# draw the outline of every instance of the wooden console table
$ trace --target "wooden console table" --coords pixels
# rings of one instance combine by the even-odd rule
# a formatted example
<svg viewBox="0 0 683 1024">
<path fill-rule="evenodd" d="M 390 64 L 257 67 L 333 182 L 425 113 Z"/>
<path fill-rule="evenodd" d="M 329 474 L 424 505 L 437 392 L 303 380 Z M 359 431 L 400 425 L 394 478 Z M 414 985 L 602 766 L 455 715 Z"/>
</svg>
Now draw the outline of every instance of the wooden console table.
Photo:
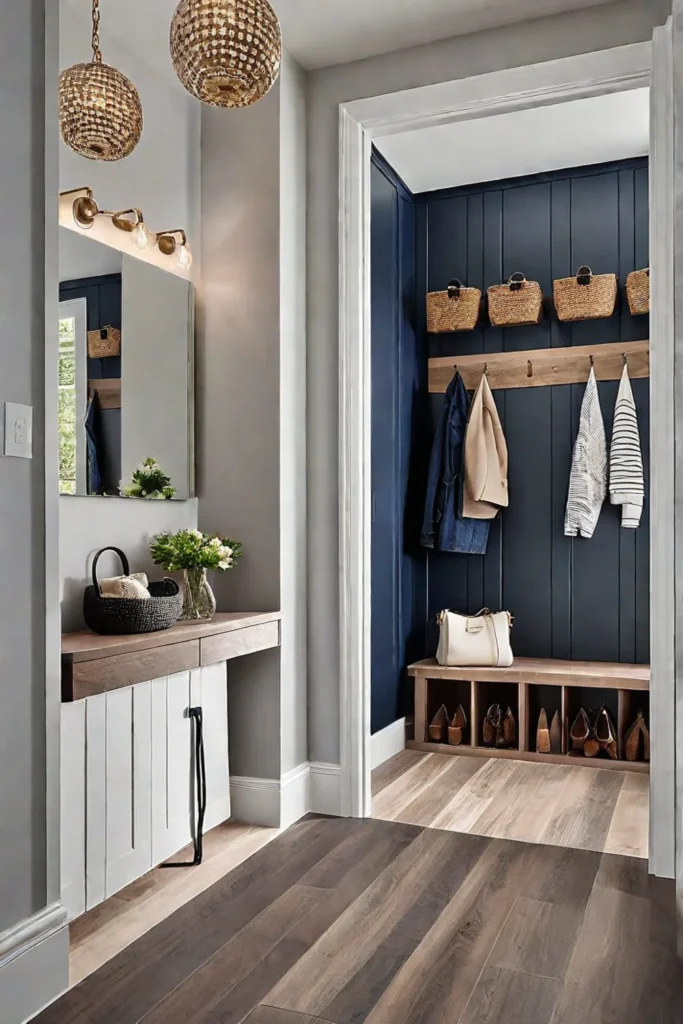
<svg viewBox="0 0 683 1024">
<path fill-rule="evenodd" d="M 118 636 L 102 636 L 86 631 L 64 634 L 62 638 L 62 702 L 71 702 L 166 675 L 227 661 L 240 656 L 280 646 L 280 612 L 254 613 L 219 613 L 209 622 L 180 622 L 170 629 L 152 633 Z"/>
</svg>

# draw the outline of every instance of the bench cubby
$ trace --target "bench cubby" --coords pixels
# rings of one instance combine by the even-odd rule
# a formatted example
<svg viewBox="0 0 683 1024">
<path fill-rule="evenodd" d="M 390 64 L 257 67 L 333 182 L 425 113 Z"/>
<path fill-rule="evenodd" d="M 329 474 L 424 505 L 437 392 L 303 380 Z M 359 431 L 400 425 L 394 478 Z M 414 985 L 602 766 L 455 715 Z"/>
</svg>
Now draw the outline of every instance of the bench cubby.
<svg viewBox="0 0 683 1024">
<path fill-rule="evenodd" d="M 466 668 L 441 666 L 432 658 L 408 666 L 408 675 L 414 679 L 415 695 L 415 738 L 406 745 L 411 749 L 487 757 L 517 758 L 523 760 L 587 766 L 648 773 L 650 764 L 642 761 L 630 762 L 624 760 L 624 738 L 638 711 L 642 710 L 649 724 L 649 666 L 613 663 L 517 658 L 510 668 Z M 612 760 L 603 754 L 597 758 L 588 758 L 569 751 L 568 731 L 579 708 L 600 708 L 603 704 L 609 709 L 617 731 L 619 760 Z M 497 749 L 483 746 L 482 734 L 484 718 L 489 706 L 498 702 L 504 711 L 511 706 L 518 725 L 519 749 Z M 468 743 L 459 746 L 429 742 L 428 724 L 442 703 L 452 716 L 458 704 L 463 704 L 469 715 Z M 545 707 L 550 719 L 555 710 L 560 711 L 562 723 L 562 754 L 537 754 L 536 749 L 536 726 L 541 707 Z"/>
</svg>

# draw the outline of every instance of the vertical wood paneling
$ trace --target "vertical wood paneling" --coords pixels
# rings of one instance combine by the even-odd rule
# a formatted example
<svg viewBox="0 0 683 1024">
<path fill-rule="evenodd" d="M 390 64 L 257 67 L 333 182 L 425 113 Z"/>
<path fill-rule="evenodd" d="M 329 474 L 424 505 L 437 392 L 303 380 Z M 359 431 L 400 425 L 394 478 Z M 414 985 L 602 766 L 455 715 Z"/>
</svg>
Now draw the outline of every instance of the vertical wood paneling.
<svg viewBox="0 0 683 1024">
<path fill-rule="evenodd" d="M 152 867 L 151 836 L 151 690 L 149 682 L 111 692 L 106 695 L 106 895 L 111 896 Z"/>
<path fill-rule="evenodd" d="M 571 459 L 584 389 L 582 385 L 494 393 L 510 450 L 510 508 L 492 525 L 486 558 L 430 552 L 428 564 L 428 641 L 425 653 L 433 653 L 436 636 L 433 618 L 443 606 L 472 613 L 482 606 L 508 608 L 515 614 L 514 648 L 520 655 L 648 662 L 649 658 L 649 502 L 639 531 L 624 531 L 620 524 L 621 510 L 606 503 L 592 541 L 565 538 L 563 529 Z M 548 302 L 541 326 L 495 329 L 484 319 L 475 332 L 429 338 L 429 355 L 453 356 L 473 352 L 569 346 L 648 338 L 649 317 L 631 318 L 624 291 L 627 273 L 648 265 L 648 172 L 646 160 L 557 173 L 418 197 L 418 248 L 430 290 L 442 288 L 453 275 L 484 290 L 518 270 L 541 283 Z M 619 273 L 621 296 L 615 314 L 609 319 L 563 325 L 556 320 L 551 300 L 553 279 L 571 275 L 585 262 L 597 273 Z M 649 435 L 648 381 L 633 381 L 648 483 Z M 609 444 L 618 382 L 600 383 L 600 398 Z M 432 425 L 436 419 L 443 396 L 431 396 Z"/>
<path fill-rule="evenodd" d="M 61 900 L 67 911 L 70 920 L 86 910 L 86 863 L 85 859 L 86 843 L 86 749 L 85 701 L 61 705 L 61 834 Z"/>
<path fill-rule="evenodd" d="M 104 901 L 106 894 L 106 694 L 87 698 L 86 705 L 86 901 L 86 910 Z"/>
<path fill-rule="evenodd" d="M 203 709 L 207 791 L 207 807 L 204 829 L 208 830 L 230 818 L 230 797 L 228 751 L 227 663 L 203 667 L 197 674 L 200 678 L 201 688 L 201 705 Z"/>
<path fill-rule="evenodd" d="M 190 703 L 190 672 L 183 672 L 152 682 L 152 852 L 154 863 L 159 863 L 169 857 L 191 841 L 192 777 L 191 723 L 188 714 Z"/>
</svg>

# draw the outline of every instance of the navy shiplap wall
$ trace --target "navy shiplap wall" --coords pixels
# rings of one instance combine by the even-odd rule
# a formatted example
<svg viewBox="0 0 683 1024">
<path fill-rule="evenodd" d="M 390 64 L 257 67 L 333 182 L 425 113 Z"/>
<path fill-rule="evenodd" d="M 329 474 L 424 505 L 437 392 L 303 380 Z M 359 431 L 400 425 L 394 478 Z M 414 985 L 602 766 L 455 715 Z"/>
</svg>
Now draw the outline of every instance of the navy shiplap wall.
<svg viewBox="0 0 683 1024">
<path fill-rule="evenodd" d="M 571 457 L 584 385 L 494 391 L 510 454 L 510 507 L 493 525 L 486 557 L 433 553 L 428 555 L 427 652 L 432 654 L 436 643 L 435 615 L 443 606 L 472 614 L 484 606 L 509 610 L 516 616 L 512 644 L 517 655 L 638 662 L 649 662 L 649 504 L 647 500 L 640 530 L 632 531 L 620 528 L 620 509 L 606 504 L 592 541 L 564 538 L 563 526 Z M 541 326 L 495 329 L 485 316 L 474 333 L 435 336 L 429 339 L 430 356 L 499 351 L 595 344 L 648 338 L 649 317 L 631 318 L 624 293 L 627 273 L 648 266 L 648 170 L 644 159 L 416 196 L 418 316 L 426 291 L 443 289 L 452 276 L 483 290 L 519 270 L 541 283 L 545 296 L 552 296 L 552 279 L 572 275 L 581 264 L 589 264 L 595 273 L 615 272 L 619 275 L 620 298 L 612 319 L 562 325 L 557 321 L 549 301 Z M 648 380 L 633 381 L 647 478 L 649 439 Z M 599 384 L 601 403 L 609 442 L 618 382 Z M 443 396 L 430 396 L 432 426 Z"/>
<path fill-rule="evenodd" d="M 376 732 L 406 714 L 407 691 L 404 675 L 405 664 L 423 656 L 426 595 L 426 555 L 414 541 L 419 532 L 423 488 L 419 439 L 429 437 L 424 340 L 415 331 L 415 263 L 416 257 L 415 208 L 411 194 L 376 153 L 371 170 L 372 430 L 372 477 L 373 501 L 372 554 L 372 669 L 371 704 L 372 733 Z"/>
</svg>

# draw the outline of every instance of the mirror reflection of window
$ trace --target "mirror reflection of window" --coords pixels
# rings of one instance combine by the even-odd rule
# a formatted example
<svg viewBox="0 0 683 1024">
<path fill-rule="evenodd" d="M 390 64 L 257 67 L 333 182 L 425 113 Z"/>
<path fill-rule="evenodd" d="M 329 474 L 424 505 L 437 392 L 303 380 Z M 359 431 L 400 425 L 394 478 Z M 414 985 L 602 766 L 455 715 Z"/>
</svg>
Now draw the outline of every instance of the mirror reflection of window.
<svg viewBox="0 0 683 1024">
<path fill-rule="evenodd" d="M 60 493 L 67 494 L 85 493 L 86 483 L 86 444 L 84 420 L 87 389 L 86 342 L 86 329 L 87 315 L 85 299 L 60 302 L 59 319 L 58 379 L 59 384 L 58 407 Z"/>
</svg>

